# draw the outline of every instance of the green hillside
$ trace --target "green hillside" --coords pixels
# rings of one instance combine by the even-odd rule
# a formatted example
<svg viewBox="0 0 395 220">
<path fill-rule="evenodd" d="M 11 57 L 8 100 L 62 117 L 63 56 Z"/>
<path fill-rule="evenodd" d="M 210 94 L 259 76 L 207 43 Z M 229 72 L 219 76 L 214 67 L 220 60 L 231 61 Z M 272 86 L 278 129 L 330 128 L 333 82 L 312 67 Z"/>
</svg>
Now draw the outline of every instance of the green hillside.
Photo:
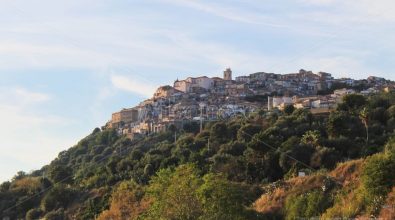
<svg viewBox="0 0 395 220">
<path fill-rule="evenodd" d="M 66 151 L 59 153 L 58 157 L 42 169 L 29 173 L 20 172 L 9 182 L 0 184 L 0 218 L 21 219 L 96 219 L 217 219 L 221 220 L 240 219 L 287 219 L 308 218 L 321 216 L 325 218 L 346 217 L 350 218 L 375 216 L 389 219 L 395 215 L 394 205 L 395 197 L 395 94 L 385 93 L 372 96 L 348 95 L 334 112 L 314 115 L 307 110 L 288 108 L 283 112 L 267 112 L 263 110 L 245 117 L 241 115 L 230 120 L 207 123 L 201 132 L 198 124 L 194 122 L 185 123 L 182 130 L 171 127 L 168 131 L 133 140 L 118 135 L 115 130 L 97 128 L 88 136 Z M 298 176 L 302 172 L 307 176 Z"/>
</svg>

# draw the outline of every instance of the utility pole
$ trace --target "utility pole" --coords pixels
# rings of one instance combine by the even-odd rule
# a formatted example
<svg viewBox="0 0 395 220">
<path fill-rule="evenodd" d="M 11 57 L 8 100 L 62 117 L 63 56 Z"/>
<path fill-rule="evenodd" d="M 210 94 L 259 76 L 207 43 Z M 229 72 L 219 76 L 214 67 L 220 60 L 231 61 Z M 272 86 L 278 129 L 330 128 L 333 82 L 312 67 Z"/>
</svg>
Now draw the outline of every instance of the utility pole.
<svg viewBox="0 0 395 220">
<path fill-rule="evenodd" d="M 205 105 L 204 103 L 201 103 L 199 104 L 200 108 L 200 132 L 202 132 L 203 128 L 203 112 Z"/>
<path fill-rule="evenodd" d="M 208 138 L 208 152 L 210 152 L 210 138 Z"/>
<path fill-rule="evenodd" d="M 203 113 L 202 115 L 203 111 L 202 113 L 203 109 L 203 106 L 201 106 L 200 113 L 200 134 L 202 132 L 203 128 L 203 117 L 202 119 Z"/>
<path fill-rule="evenodd" d="M 177 132 L 175 131 L 174 139 L 174 143 L 178 142 L 177 141 Z"/>
</svg>

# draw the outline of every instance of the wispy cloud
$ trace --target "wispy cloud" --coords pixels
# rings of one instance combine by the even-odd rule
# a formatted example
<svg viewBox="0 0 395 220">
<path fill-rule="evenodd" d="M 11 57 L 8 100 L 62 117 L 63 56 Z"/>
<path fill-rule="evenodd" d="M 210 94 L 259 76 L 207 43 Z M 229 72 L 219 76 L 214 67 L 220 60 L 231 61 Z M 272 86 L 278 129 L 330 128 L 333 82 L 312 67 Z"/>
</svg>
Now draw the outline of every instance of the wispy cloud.
<svg viewBox="0 0 395 220">
<path fill-rule="evenodd" d="M 315 6 L 320 7 L 315 10 L 309 10 L 304 12 L 300 12 L 300 14 L 311 15 L 316 15 L 314 16 L 306 16 L 306 17 L 315 19 L 319 19 L 326 22 L 331 23 L 336 22 L 336 24 L 341 24 L 345 25 L 349 22 L 358 23 L 358 25 L 369 25 L 373 23 L 379 24 L 385 22 L 395 22 L 395 16 L 393 12 L 395 9 L 395 2 L 391 0 L 379 0 L 375 1 L 365 0 L 350 0 L 346 1 L 338 0 L 300 0 L 300 2 L 306 5 Z"/>
<path fill-rule="evenodd" d="M 151 97 L 155 91 L 157 87 L 153 85 L 138 79 L 124 76 L 120 75 L 112 75 L 111 77 L 111 81 L 114 87 L 121 90 L 133 93 L 140 95 L 144 97 Z"/>
<path fill-rule="evenodd" d="M 38 169 L 42 165 L 48 162 L 55 157 L 60 150 L 67 146 L 71 146 L 72 140 L 67 134 L 59 135 L 59 132 L 55 135 L 54 131 L 60 130 L 64 127 L 70 125 L 74 121 L 58 115 L 48 114 L 43 114 L 35 111 L 36 107 L 43 105 L 51 100 L 52 95 L 41 92 L 33 91 L 19 86 L 15 87 L 0 88 L 0 121 L 8 126 L 0 126 L 0 132 L 3 136 L 0 140 L 0 150 L 4 160 L 0 160 L 0 168 L 7 167 L 7 170 L 1 169 L 0 183 L 5 178 L 9 178 L 19 170 Z M 12 160 L 11 164 L 7 161 Z"/>
<path fill-rule="evenodd" d="M 37 92 L 30 91 L 24 88 L 17 88 L 15 89 L 15 93 L 18 97 L 18 99 L 22 99 L 26 101 L 27 102 L 34 102 L 32 103 L 39 102 L 43 102 L 48 101 L 52 98 L 51 97 L 49 94 Z"/>
<path fill-rule="evenodd" d="M 6 106 L 4 105 L 11 106 L 21 108 L 25 107 L 50 101 L 52 97 L 51 95 L 46 93 L 33 91 L 27 89 L 20 86 L 16 86 L 12 87 L 0 87 L 0 105 Z"/>
<path fill-rule="evenodd" d="M 43 164 L 43 160 L 50 160 L 60 148 L 55 146 L 67 147 L 70 140 L 66 134 L 72 133 L 76 136 L 76 127 L 69 126 L 72 120 L 87 121 L 78 132 L 99 125 L 116 108 L 137 102 L 143 97 L 150 97 L 159 85 L 167 84 L 178 77 L 202 74 L 212 76 L 219 75 L 224 68 L 230 66 L 237 75 L 260 71 L 286 73 L 302 68 L 332 72 L 336 76 L 366 77 L 367 72 L 393 78 L 393 58 L 395 30 L 391 29 L 395 21 L 395 2 L 391 0 L 286 0 L 282 1 L 236 0 L 229 1 L 189 0 L 107 1 L 83 0 L 55 1 L 47 0 L 33 1 L 3 0 L 0 9 L 0 82 L 5 78 L 20 82 L 20 86 L 0 88 L 0 121 L 8 125 L 0 128 L 3 137 L 0 141 L 0 148 L 4 154 L 18 161 L 27 161 L 31 164 Z M 59 93 L 77 107 L 68 113 L 61 107 L 45 108 L 58 101 L 58 94 L 28 89 L 37 87 L 31 82 L 26 82 L 19 73 L 28 74 L 41 71 L 62 75 L 71 71 L 75 74 L 91 73 L 94 77 L 81 79 L 81 90 L 71 92 L 59 91 L 59 85 L 48 83 L 43 87 Z M 117 68 L 133 69 L 131 71 L 108 71 Z M 67 87 L 72 88 L 75 82 L 64 82 Z M 32 157 L 41 157 L 40 162 Z M 126 95 L 132 99 L 123 100 Z"/>
<path fill-rule="evenodd" d="M 339 1 L 335 0 L 299 0 L 302 2 L 306 4 L 314 5 L 318 5 L 322 6 L 323 5 L 325 6 L 333 4 Z"/>
<path fill-rule="evenodd" d="M 281 28 L 290 28 L 289 25 L 282 24 L 274 22 L 272 18 L 262 15 L 264 14 L 259 14 L 243 11 L 237 8 L 229 7 L 229 4 L 221 4 L 223 5 L 214 4 L 211 2 L 206 2 L 191 0 L 165 0 L 169 3 L 187 7 L 197 10 L 219 17 L 229 20 L 243 23 L 263 25 L 272 27 Z"/>
</svg>

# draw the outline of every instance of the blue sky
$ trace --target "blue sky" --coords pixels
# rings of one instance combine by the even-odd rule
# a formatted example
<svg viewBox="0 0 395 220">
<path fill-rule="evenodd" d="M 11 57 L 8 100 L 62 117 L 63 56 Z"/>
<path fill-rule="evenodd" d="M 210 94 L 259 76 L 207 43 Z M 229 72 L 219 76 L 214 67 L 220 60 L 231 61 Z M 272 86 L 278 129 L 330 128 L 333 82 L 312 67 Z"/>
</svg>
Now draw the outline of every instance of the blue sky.
<svg viewBox="0 0 395 220">
<path fill-rule="evenodd" d="M 219 76 L 224 68 L 231 67 L 237 76 L 259 71 L 286 73 L 295 72 L 302 68 L 310 70 L 331 72 L 337 77 L 365 78 L 371 74 L 395 80 L 393 69 L 395 61 L 395 13 L 395 3 L 390 0 L 292 0 L 216 0 L 146 0 L 112 1 L 96 0 L 60 1 L 40 0 L 34 1 L 2 0 L 0 10 L 0 119 L 3 123 L 0 129 L 0 181 L 11 178 L 18 170 L 28 171 L 39 168 L 53 159 L 61 151 L 71 146 L 94 129 L 104 124 L 110 117 L 111 113 L 123 107 L 133 106 L 152 94 L 157 86 L 172 83 L 174 79 L 200 75 Z"/>
</svg>

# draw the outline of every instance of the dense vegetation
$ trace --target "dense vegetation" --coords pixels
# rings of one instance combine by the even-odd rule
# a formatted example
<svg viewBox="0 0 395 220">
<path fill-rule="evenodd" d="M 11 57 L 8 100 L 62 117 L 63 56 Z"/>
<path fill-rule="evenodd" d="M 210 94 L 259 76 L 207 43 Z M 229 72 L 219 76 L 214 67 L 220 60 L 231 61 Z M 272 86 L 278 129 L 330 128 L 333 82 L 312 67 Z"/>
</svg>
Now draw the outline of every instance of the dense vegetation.
<svg viewBox="0 0 395 220">
<path fill-rule="evenodd" d="M 327 115 L 313 115 L 307 110 L 288 108 L 283 112 L 267 112 L 263 110 L 245 117 L 241 115 L 230 120 L 208 123 L 201 132 L 195 123 L 186 123 L 181 131 L 173 127 L 167 131 L 131 141 L 110 129 L 96 129 L 75 146 L 63 152 L 50 164 L 29 174 L 20 171 L 11 181 L 0 184 L 0 217 L 8 216 L 12 219 L 37 219 L 41 217 L 48 219 L 159 219 L 294 219 L 298 217 L 313 217 L 317 216 L 336 217 L 379 216 L 383 211 L 383 205 L 393 202 L 395 179 L 395 94 L 381 94 L 369 97 L 354 95 L 346 96 L 336 110 Z M 361 167 L 348 172 L 356 177 L 345 183 L 346 174 L 337 176 L 333 173 L 351 165 Z M 278 206 L 269 208 L 268 198 L 282 195 Z M 305 172 L 307 177 L 297 177 L 299 172 Z"/>
</svg>

